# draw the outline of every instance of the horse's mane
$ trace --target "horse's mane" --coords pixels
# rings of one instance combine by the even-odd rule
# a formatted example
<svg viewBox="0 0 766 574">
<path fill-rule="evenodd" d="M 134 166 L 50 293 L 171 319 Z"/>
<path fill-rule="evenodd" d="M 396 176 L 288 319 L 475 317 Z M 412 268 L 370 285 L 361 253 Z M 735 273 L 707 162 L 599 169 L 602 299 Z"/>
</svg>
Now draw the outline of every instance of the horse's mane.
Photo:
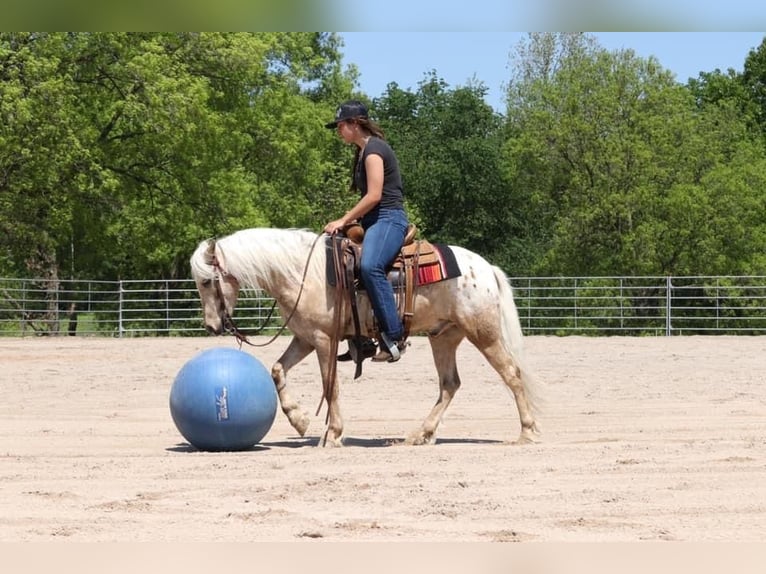
<svg viewBox="0 0 766 574">
<path fill-rule="evenodd" d="M 243 289 L 263 289 L 270 292 L 277 282 L 289 282 L 296 286 L 300 284 L 308 262 L 309 267 L 306 271 L 307 279 L 317 277 L 321 278 L 325 272 L 325 260 L 324 243 L 317 239 L 317 235 L 309 230 L 301 229 L 253 228 L 238 231 L 216 241 L 222 264 L 226 270 L 236 277 Z M 191 259 L 192 272 L 194 276 L 202 279 L 213 278 L 215 270 L 206 261 L 205 252 L 208 247 L 208 241 L 203 241 L 198 247 Z M 315 245 L 309 262 L 308 257 L 315 240 Z"/>
</svg>

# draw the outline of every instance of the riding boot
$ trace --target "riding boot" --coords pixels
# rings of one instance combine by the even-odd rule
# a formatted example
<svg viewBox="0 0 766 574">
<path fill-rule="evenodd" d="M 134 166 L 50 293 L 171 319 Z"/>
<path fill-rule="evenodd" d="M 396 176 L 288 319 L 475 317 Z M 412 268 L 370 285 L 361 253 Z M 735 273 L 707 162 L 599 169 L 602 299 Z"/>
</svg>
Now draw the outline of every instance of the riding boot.
<svg viewBox="0 0 766 574">
<path fill-rule="evenodd" d="M 380 333 L 380 350 L 372 359 L 373 362 L 395 362 L 399 360 L 409 344 L 407 341 L 391 341 L 384 333 Z"/>
</svg>

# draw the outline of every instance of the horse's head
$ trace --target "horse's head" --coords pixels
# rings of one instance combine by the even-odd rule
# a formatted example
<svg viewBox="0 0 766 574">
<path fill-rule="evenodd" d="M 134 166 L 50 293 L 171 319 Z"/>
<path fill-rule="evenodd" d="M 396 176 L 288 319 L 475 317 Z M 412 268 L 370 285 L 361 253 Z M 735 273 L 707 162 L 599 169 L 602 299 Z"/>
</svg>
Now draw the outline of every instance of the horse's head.
<svg viewBox="0 0 766 574">
<path fill-rule="evenodd" d="M 223 254 L 214 239 L 201 242 L 191 259 L 191 269 L 202 303 L 205 328 L 211 334 L 220 335 L 225 329 L 229 328 L 230 318 L 233 314 L 237 301 L 240 286 L 238 281 L 226 268 Z"/>
</svg>

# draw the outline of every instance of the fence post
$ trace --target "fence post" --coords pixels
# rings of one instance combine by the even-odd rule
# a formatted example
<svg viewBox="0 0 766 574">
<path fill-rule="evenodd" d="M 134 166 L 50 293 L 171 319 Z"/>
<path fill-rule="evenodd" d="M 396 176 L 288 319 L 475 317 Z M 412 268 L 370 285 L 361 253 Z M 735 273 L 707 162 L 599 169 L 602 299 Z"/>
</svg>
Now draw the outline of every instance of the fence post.
<svg viewBox="0 0 766 574">
<path fill-rule="evenodd" d="M 671 276 L 667 275 L 666 278 L 666 336 L 672 336 L 671 308 L 672 310 L 671 299 L 672 285 Z"/>
<path fill-rule="evenodd" d="M 578 295 L 577 286 L 577 278 L 574 278 L 573 287 L 573 294 L 574 298 L 573 301 L 574 329 L 576 330 L 578 326 L 578 312 L 577 314 L 578 309 L 577 304 L 578 300 L 577 299 Z"/>
<path fill-rule="evenodd" d="M 716 277 L 716 330 L 720 329 L 720 279 Z"/>
<path fill-rule="evenodd" d="M 527 281 L 528 284 L 527 289 L 526 300 L 527 330 L 531 329 L 531 302 L 532 304 L 531 291 L 532 287 L 531 282 L 531 278 L 528 278 Z"/>
<path fill-rule="evenodd" d="M 53 334 L 58 335 L 60 332 L 60 306 L 61 292 L 60 294 L 61 286 L 61 281 L 58 279 L 56 279 L 55 288 L 55 295 L 54 299 L 55 311 L 55 317 L 53 325 L 51 325 L 51 330 Z"/>
<path fill-rule="evenodd" d="M 624 295 L 624 287 L 623 278 L 620 278 L 619 283 L 619 294 L 620 316 L 620 329 L 624 329 L 624 307 L 623 303 Z"/>
<path fill-rule="evenodd" d="M 26 304 L 27 290 L 27 284 L 25 278 L 20 281 L 22 286 L 21 293 L 22 300 L 21 305 L 21 335 L 23 338 L 26 334 L 27 322 Z"/>
<path fill-rule="evenodd" d="M 123 281 L 119 280 L 118 284 L 119 294 L 118 317 L 118 338 L 122 338 L 123 334 Z"/>
</svg>

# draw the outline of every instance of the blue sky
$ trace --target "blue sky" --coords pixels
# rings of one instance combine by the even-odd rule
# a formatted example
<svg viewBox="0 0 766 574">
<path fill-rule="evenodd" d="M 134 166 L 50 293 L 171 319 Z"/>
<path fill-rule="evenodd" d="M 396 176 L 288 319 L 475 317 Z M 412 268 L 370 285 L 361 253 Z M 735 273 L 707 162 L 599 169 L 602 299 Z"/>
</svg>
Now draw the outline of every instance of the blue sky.
<svg viewBox="0 0 766 574">
<path fill-rule="evenodd" d="M 593 29 L 622 31 L 643 30 L 672 31 L 739 31 L 763 29 L 766 16 L 761 0 L 646 0 L 630 2 L 623 0 L 469 0 L 390 0 L 375 2 L 360 2 L 356 0 L 328 0 L 322 3 L 322 13 L 327 14 L 344 30 L 374 31 L 396 30 L 405 31 L 466 31 L 553 30 L 568 31 Z"/>
<path fill-rule="evenodd" d="M 500 112 L 504 112 L 503 87 L 510 76 L 509 56 L 527 33 L 513 32 L 353 32 L 340 34 L 344 40 L 344 65 L 354 63 L 360 71 L 359 89 L 372 98 L 382 95 L 389 82 L 396 82 L 401 88 L 414 90 L 428 72 L 432 69 L 453 88 L 468 83 L 473 77 L 488 86 L 487 102 Z M 726 70 L 730 67 L 740 72 L 750 50 L 760 45 L 766 33 L 762 32 L 599 32 L 593 33 L 601 46 L 609 50 L 632 49 L 641 57 L 655 56 L 663 67 L 676 74 L 677 81 L 685 83 L 690 77 L 697 77 L 700 71 Z"/>
</svg>

